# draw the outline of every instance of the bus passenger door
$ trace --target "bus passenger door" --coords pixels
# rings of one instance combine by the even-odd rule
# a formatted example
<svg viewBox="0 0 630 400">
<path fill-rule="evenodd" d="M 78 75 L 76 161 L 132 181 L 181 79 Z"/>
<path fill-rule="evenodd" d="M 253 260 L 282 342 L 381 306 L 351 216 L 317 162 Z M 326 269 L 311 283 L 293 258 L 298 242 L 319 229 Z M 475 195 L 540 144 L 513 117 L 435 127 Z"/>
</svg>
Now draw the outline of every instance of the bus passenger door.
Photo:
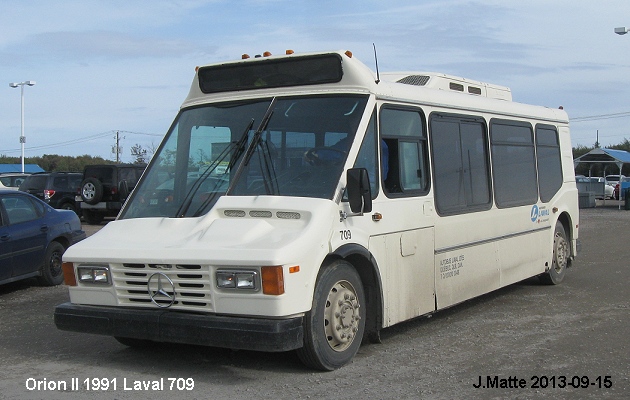
<svg viewBox="0 0 630 400">
<path fill-rule="evenodd" d="M 411 201 L 403 201 L 393 202 L 383 201 L 375 202 L 373 210 L 383 215 L 382 223 L 383 231 L 392 231 L 371 236 L 369 243 L 370 250 L 377 260 L 379 265 L 383 289 L 384 310 L 383 321 L 385 327 L 431 312 L 435 310 L 434 287 L 433 251 L 434 241 L 434 230 L 430 223 L 431 218 L 414 217 L 404 211 L 413 208 L 423 208 L 421 200 L 416 199 Z M 414 221 L 413 225 L 427 225 L 400 232 L 394 232 L 396 221 Z"/>
<path fill-rule="evenodd" d="M 370 250 L 378 261 L 383 288 L 384 313 L 383 320 L 384 325 L 388 326 L 435 310 L 434 231 L 434 212 L 433 199 L 429 195 L 430 185 L 425 120 L 421 110 L 411 107 L 387 105 L 380 108 L 380 137 L 379 141 L 381 174 L 379 194 L 373 202 L 373 213 L 381 218 L 373 223 L 369 244 Z"/>
</svg>

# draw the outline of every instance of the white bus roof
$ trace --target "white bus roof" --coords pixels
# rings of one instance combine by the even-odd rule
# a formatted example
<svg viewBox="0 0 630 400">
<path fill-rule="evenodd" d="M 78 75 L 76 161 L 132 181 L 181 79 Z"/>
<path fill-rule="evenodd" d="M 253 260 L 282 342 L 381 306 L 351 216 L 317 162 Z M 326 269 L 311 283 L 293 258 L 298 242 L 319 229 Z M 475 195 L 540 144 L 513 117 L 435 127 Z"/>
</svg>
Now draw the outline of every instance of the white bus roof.
<svg viewBox="0 0 630 400">
<path fill-rule="evenodd" d="M 472 80 L 465 78 L 440 73 L 428 72 L 387 72 L 380 74 L 381 80 L 385 81 L 425 87 L 434 89 L 459 92 L 474 95 L 508 101 L 512 101 L 511 91 L 508 87 Z"/>
<path fill-rule="evenodd" d="M 440 73 L 412 72 L 381 72 L 377 83 L 376 74 L 349 52 L 345 52 L 341 51 L 305 53 L 252 58 L 216 63 L 198 67 L 189 94 L 182 107 L 204 104 L 209 102 L 247 99 L 278 95 L 331 93 L 338 92 L 373 93 L 379 98 L 440 106 L 464 110 L 484 112 L 493 112 L 508 116 L 521 117 L 531 117 L 561 123 L 568 123 L 567 113 L 560 109 L 529 105 L 513 102 L 511 90 L 507 87 Z M 260 66 L 282 64 L 284 60 L 315 60 L 329 56 L 338 58 L 341 63 L 339 81 L 323 81 L 314 83 L 265 87 L 264 84 L 242 88 L 235 85 L 233 89 L 229 89 L 231 83 L 224 89 L 203 91 L 200 82 L 200 74 L 205 71 L 207 76 L 213 77 L 213 71 L 226 71 L 232 69 L 246 69 L 258 62 Z M 235 73 L 230 79 L 241 79 Z M 300 69 L 284 70 L 292 73 Z"/>
</svg>

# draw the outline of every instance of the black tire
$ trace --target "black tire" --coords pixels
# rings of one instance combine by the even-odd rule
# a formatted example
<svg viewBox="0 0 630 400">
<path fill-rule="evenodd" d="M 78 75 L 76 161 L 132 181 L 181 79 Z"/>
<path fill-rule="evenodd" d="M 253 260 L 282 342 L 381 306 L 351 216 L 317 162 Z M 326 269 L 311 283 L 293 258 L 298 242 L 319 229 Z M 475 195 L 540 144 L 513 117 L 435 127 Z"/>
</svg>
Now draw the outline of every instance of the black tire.
<svg viewBox="0 0 630 400">
<path fill-rule="evenodd" d="M 552 259 L 552 264 L 548 271 L 540 275 L 539 278 L 542 283 L 550 285 L 556 285 L 562 282 L 564 278 L 568 264 L 570 253 L 570 244 L 567 238 L 564 227 L 560 221 L 557 220 L 554 233 Z"/>
<path fill-rule="evenodd" d="M 64 202 L 59 208 L 59 209 L 68 210 L 74 211 L 76 213 L 75 205 L 69 202 Z"/>
<path fill-rule="evenodd" d="M 44 263 L 41 270 L 41 274 L 39 280 L 42 285 L 49 286 L 53 286 L 61 284 L 64 280 L 62 268 L 62 256 L 65 251 L 65 247 L 61 243 L 53 241 L 49 245 L 46 252 Z"/>
<path fill-rule="evenodd" d="M 87 209 L 83 209 L 82 215 L 85 221 L 89 224 L 93 225 L 97 225 L 99 224 L 103 221 L 104 217 L 102 214 Z"/>
<path fill-rule="evenodd" d="M 155 342 L 145 339 L 141 339 L 124 337 L 114 336 L 114 339 L 118 341 L 120 343 L 126 346 L 136 348 L 146 348 L 155 345 Z"/>
<path fill-rule="evenodd" d="M 309 367 L 325 371 L 331 371 L 339 368 L 349 363 L 357 352 L 361 344 L 365 328 L 365 296 L 362 281 L 353 266 L 345 261 L 339 260 L 321 270 L 315 289 L 312 308 L 305 316 L 304 331 L 304 346 L 297 350 L 297 354 L 302 362 Z"/>
<path fill-rule="evenodd" d="M 86 178 L 81 184 L 81 196 L 83 200 L 88 204 L 94 205 L 100 202 L 103 196 L 103 185 L 98 179 L 94 178 Z"/>
</svg>

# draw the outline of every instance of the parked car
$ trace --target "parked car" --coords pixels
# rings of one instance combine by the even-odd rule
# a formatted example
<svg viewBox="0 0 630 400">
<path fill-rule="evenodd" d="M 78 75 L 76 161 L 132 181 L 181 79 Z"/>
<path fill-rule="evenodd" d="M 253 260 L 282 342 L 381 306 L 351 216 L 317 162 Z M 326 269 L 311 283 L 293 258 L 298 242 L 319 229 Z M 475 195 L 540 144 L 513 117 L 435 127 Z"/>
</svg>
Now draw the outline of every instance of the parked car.
<svg viewBox="0 0 630 400">
<path fill-rule="evenodd" d="M 621 194 L 621 198 L 625 198 L 625 189 L 627 189 L 630 185 L 627 183 L 630 182 L 630 177 L 626 177 L 622 176 L 621 182 L 616 184 L 614 188 L 613 197 L 615 199 L 619 200 L 620 198 L 620 186 L 621 184 L 623 190 Z"/>
<path fill-rule="evenodd" d="M 614 187 L 610 185 L 606 184 L 605 185 L 604 187 L 605 191 L 605 198 L 613 198 L 614 196 Z"/>
<path fill-rule="evenodd" d="M 86 234 L 81 228 L 79 217 L 73 212 L 65 210 L 57 210 L 34 196 L 19 191 L 2 189 L 0 193 L 0 284 L 3 284 L 36 276 L 43 285 L 57 285 L 63 282 L 62 263 L 62 255 L 69 246 L 85 238 Z"/>
<path fill-rule="evenodd" d="M 49 204 L 52 208 L 71 210 L 79 213 L 80 210 L 76 207 L 75 198 L 82 179 L 82 174 L 78 172 L 48 172 L 32 174 L 25 178 L 18 190 L 34 195 Z"/>
<path fill-rule="evenodd" d="M 0 189 L 7 189 L 18 190 L 20 185 L 29 174 L 19 173 L 8 173 L 0 175 Z"/>
<path fill-rule="evenodd" d="M 105 217 L 111 216 L 115 217 L 120 210 L 127 196 L 135 187 L 146 167 L 146 164 L 107 164 L 103 165 L 91 165 L 84 168 L 79 194 L 75 199 L 80 206 L 83 217 L 88 224 L 100 224 Z"/>
<path fill-rule="evenodd" d="M 586 177 L 586 178 L 589 182 L 600 183 L 604 183 L 604 198 L 613 198 L 614 194 L 614 186 L 611 185 L 607 183 L 605 178 L 603 177 Z"/>
<path fill-rule="evenodd" d="M 625 178 L 625 176 L 623 175 L 606 175 L 605 178 L 605 182 L 609 185 L 613 187 L 619 183 L 620 179 L 621 178 Z"/>
</svg>

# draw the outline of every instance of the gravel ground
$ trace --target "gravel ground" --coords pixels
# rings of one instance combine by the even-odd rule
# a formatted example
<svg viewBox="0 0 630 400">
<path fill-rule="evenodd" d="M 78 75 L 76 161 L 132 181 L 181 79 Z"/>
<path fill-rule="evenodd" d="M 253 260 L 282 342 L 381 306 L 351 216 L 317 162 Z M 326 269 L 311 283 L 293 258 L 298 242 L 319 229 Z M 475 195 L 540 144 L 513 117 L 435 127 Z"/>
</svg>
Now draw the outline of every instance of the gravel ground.
<svg viewBox="0 0 630 400">
<path fill-rule="evenodd" d="M 630 251 L 625 233 L 630 228 L 630 211 L 619 210 L 608 201 L 607 206 L 582 210 L 580 225 L 582 251 L 560 286 L 541 286 L 536 279 L 530 279 L 437 313 L 431 318 L 420 318 L 383 330 L 381 344 L 364 345 L 350 365 L 331 373 L 314 372 L 303 367 L 293 352 L 275 354 L 164 344 L 148 349 L 129 349 L 109 337 L 58 331 L 52 321 L 53 307 L 68 300 L 67 287 L 38 287 L 31 281 L 0 286 L 0 368 L 0 399 L 155 399 L 178 398 L 203 399 L 268 399 L 291 398 L 318 399 L 338 398 L 403 399 L 580 399 L 584 398 L 623 399 L 630 395 L 629 367 L 630 297 L 628 292 Z M 487 386 L 488 378 L 510 388 L 475 388 L 480 381 Z M 79 382 L 78 388 L 72 388 L 72 382 Z M 522 379 L 526 387 L 517 387 Z"/>
</svg>

